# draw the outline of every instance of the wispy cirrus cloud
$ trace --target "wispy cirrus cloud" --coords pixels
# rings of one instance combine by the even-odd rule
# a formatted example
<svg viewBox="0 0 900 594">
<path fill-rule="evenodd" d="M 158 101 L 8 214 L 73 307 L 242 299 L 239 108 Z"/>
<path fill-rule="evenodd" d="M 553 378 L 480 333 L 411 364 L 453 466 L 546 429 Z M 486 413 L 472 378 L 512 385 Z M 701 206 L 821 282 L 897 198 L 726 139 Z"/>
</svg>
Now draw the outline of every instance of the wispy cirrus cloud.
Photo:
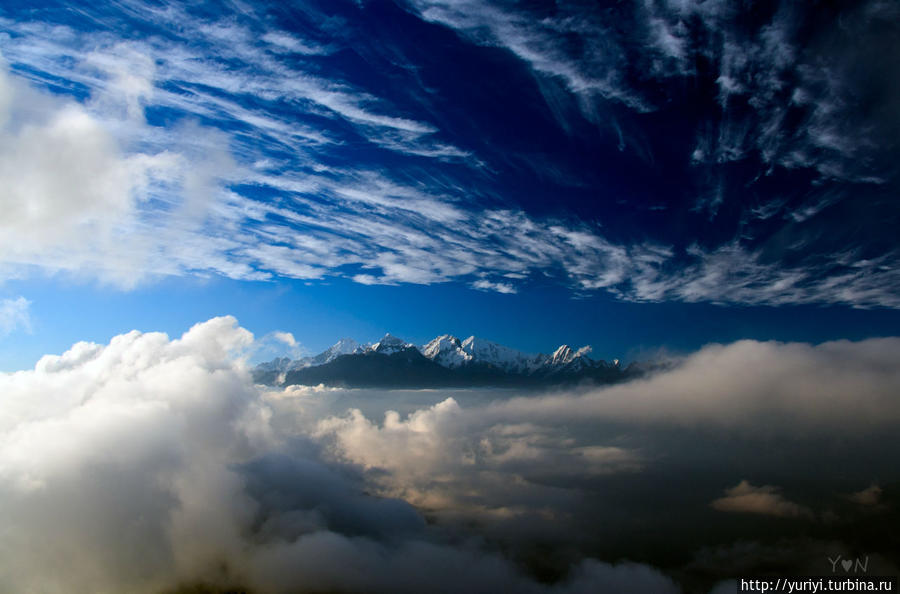
<svg viewBox="0 0 900 594">
<path fill-rule="evenodd" d="M 20 329 L 27 331 L 31 330 L 31 323 L 30 308 L 31 302 L 21 296 L 16 298 L 7 298 L 0 300 L 0 337 L 4 336 Z"/>
<path fill-rule="evenodd" d="M 653 107 L 624 79 L 626 57 L 624 49 L 620 46 L 602 16 L 559 7 L 560 13 L 547 17 L 507 8 L 498 3 L 475 0 L 456 2 L 414 0 L 409 4 L 426 20 L 442 24 L 459 31 L 472 41 L 481 45 L 501 47 L 508 50 L 539 74 L 560 80 L 567 90 L 581 99 L 583 111 L 588 114 L 593 111 L 592 102 L 598 98 L 619 102 L 632 109 L 648 112 Z M 582 42 L 574 53 L 565 41 L 567 36 L 576 36 Z"/>
<path fill-rule="evenodd" d="M 866 35 L 868 28 L 895 18 L 896 8 L 875 1 L 848 12 L 844 31 L 824 31 L 818 47 L 811 47 L 800 29 L 809 24 L 803 10 L 783 5 L 755 15 L 764 23 L 749 30 L 741 24 L 742 10 L 721 2 L 637 2 L 609 9 L 564 3 L 542 9 L 520 7 L 490 0 L 468 0 L 462 3 L 425 0 L 411 0 L 407 5 L 425 20 L 447 26 L 475 44 L 506 49 L 540 77 L 560 80 L 567 91 L 579 101 L 581 114 L 600 124 L 616 120 L 619 106 L 638 112 L 662 110 L 674 97 L 678 87 L 665 88 L 663 96 L 646 94 L 646 78 L 667 82 L 673 79 L 697 76 L 697 59 L 710 60 L 722 112 L 710 115 L 707 129 L 699 131 L 694 160 L 720 164 L 744 160 L 753 154 L 769 167 L 811 168 L 824 178 L 880 183 L 888 173 L 859 160 L 864 153 L 870 161 L 881 143 L 870 136 L 857 134 L 860 123 L 850 69 L 864 61 L 872 46 L 882 44 L 881 32 Z M 792 127 L 788 119 L 801 115 L 805 125 Z M 848 46 L 846 36 L 865 40 L 862 45 Z M 874 119 L 863 125 L 865 129 L 880 123 Z M 815 59 L 824 53 L 837 61 Z"/>
<path fill-rule="evenodd" d="M 854 259 L 826 248 L 778 253 L 761 245 L 778 227 L 762 231 L 753 225 L 819 225 L 823 213 L 847 200 L 844 190 L 812 191 L 801 200 L 780 196 L 754 201 L 731 237 L 681 246 L 585 217 L 530 212 L 493 182 L 492 156 L 460 145 L 431 105 L 410 107 L 422 98 L 412 92 L 404 105 L 330 61 L 353 42 L 335 34 L 330 18 L 304 6 L 305 29 L 283 31 L 263 12 L 203 14 L 175 4 L 149 5 L 131 1 L 61 23 L 50 12 L 1 21 L 0 49 L 9 65 L 2 75 L 1 131 L 8 154 L 0 171 L 6 191 L 0 258 L 9 275 L 39 270 L 85 275 L 126 287 L 160 275 L 218 274 L 241 279 L 345 277 L 366 284 L 463 282 L 477 289 L 513 293 L 532 275 L 551 275 L 579 290 L 608 291 L 621 299 L 640 301 L 704 301 L 758 304 L 819 303 L 897 307 L 894 252 L 887 250 Z M 732 12 L 720 6 L 647 4 L 625 12 L 636 23 L 627 34 L 609 29 L 609 14 L 569 6 L 541 15 L 475 1 L 461 5 L 419 1 L 410 8 L 428 22 L 448 26 L 479 46 L 507 48 L 542 80 L 554 81 L 595 124 L 611 109 L 621 150 L 638 150 L 634 128 L 621 129 L 619 115 L 662 109 L 628 64 L 647 64 L 646 75 L 664 82 L 691 75 L 696 56 L 715 58 L 722 119 L 701 128 L 685 162 L 705 171 L 690 218 L 712 216 L 733 201 L 727 177 L 715 168 L 756 156 L 768 167 L 815 169 L 821 181 L 883 185 L 885 177 L 865 154 L 878 139 L 855 139 L 848 129 L 828 129 L 829 122 L 847 122 L 846 79 L 828 65 L 810 66 L 797 49 L 796 18 L 782 10 L 752 36 L 734 36 Z M 787 135 L 779 109 L 800 109 L 809 125 Z M 699 46 L 694 28 L 700 25 L 715 33 Z M 741 102 L 756 106 L 757 120 L 733 108 Z M 146 31 L 126 39 L 115 32 L 128 25 Z M 875 7 L 856 20 L 885 18 Z M 784 107 L 784 94 L 791 94 L 794 107 Z"/>
</svg>

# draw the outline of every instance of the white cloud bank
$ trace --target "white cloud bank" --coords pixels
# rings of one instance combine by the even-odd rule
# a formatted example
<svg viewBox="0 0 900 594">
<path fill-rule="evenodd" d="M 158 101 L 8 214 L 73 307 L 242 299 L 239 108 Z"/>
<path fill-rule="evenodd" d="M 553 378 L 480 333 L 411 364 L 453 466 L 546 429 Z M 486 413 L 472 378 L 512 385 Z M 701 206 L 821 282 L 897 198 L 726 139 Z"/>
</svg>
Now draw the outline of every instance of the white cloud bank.
<svg viewBox="0 0 900 594">
<path fill-rule="evenodd" d="M 648 378 L 575 396 L 567 394 L 537 398 L 521 398 L 487 407 L 483 414 L 488 418 L 502 418 L 514 415 L 523 420 L 552 420 L 567 422 L 582 418 L 692 427 L 703 426 L 726 428 L 743 432 L 805 435 L 825 431 L 846 435 L 859 435 L 898 426 L 900 418 L 900 338 L 877 338 L 858 342 L 834 341 L 816 345 L 745 340 L 726 345 L 712 344 L 687 357 L 674 369 Z"/>
<path fill-rule="evenodd" d="M 159 333 L 132 332 L 113 338 L 109 344 L 78 343 L 61 356 L 44 356 L 32 370 L 0 375 L 0 588 L 5 592 L 159 592 L 182 584 L 243 585 L 256 592 L 343 591 L 404 592 L 449 591 L 589 592 L 627 582 L 644 592 L 676 592 L 670 579 L 645 566 L 585 561 L 575 567 L 566 581 L 545 587 L 522 574 L 512 562 L 476 546 L 447 544 L 431 538 L 419 514 L 405 502 L 366 496 L 352 468 L 320 462 L 313 450 L 290 449 L 303 434 L 278 435 L 271 423 L 272 410 L 252 383 L 242 355 L 252 344 L 252 335 L 227 316 L 196 325 L 176 340 Z"/>
<path fill-rule="evenodd" d="M 516 548 L 534 539 L 578 543 L 584 538 L 599 538 L 588 525 L 562 535 L 552 531 L 600 513 L 622 515 L 632 508 L 591 508 L 580 485 L 635 480 L 666 462 L 650 441 L 639 445 L 601 427 L 611 422 L 628 427 L 720 427 L 766 438 L 766 430 L 802 441 L 804 435 L 842 439 L 895 426 L 900 418 L 900 338 L 813 345 L 746 342 L 704 348 L 674 369 L 642 381 L 589 392 L 487 401 L 489 395 L 473 394 L 464 406 L 438 392 L 389 392 L 381 396 L 389 408 L 410 395 L 430 397 L 439 404 L 414 407 L 406 418 L 389 411 L 380 425 L 358 411 L 344 412 L 356 402 L 371 405 L 375 392 L 289 388 L 271 393 L 252 383 L 245 357 L 255 348 L 252 335 L 227 316 L 196 325 L 179 338 L 135 331 L 114 338 L 106 345 L 80 342 L 61 355 L 43 357 L 32 370 L 0 374 L 0 590 L 7 592 L 158 592 L 184 584 L 242 585 L 256 592 L 339 591 L 418 592 L 443 584 L 446 591 L 593 592 L 628 586 L 629 591 L 677 592 L 672 580 L 646 565 L 603 563 L 580 553 L 566 560 L 562 579 L 549 586 L 532 580 L 517 564 L 480 540 L 482 529 Z M 713 509 L 788 517 L 807 516 L 805 503 L 787 500 L 777 488 L 730 477 Z M 870 489 L 853 496 L 865 505 L 881 496 Z M 697 505 L 716 515 L 707 498 Z"/>
</svg>

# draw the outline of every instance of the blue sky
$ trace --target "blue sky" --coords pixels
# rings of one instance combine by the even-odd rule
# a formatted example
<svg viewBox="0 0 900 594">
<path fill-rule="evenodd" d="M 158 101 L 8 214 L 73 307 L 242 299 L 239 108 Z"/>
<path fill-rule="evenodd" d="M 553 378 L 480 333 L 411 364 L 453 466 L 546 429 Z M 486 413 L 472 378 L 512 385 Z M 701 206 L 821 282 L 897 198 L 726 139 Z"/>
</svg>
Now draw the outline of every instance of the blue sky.
<svg viewBox="0 0 900 594">
<path fill-rule="evenodd" d="M 178 3 L 125 1 L 97 4 L 37 2 L 0 7 L 0 369 L 19 369 L 80 339 L 102 341 L 131 327 L 179 334 L 195 322 L 229 312 L 260 337 L 277 329 L 293 332 L 302 347 L 315 353 L 344 335 L 371 341 L 387 330 L 418 342 L 440 333 L 475 334 L 530 351 L 550 350 L 560 343 L 592 344 L 598 357 L 626 357 L 660 347 L 682 350 L 740 338 L 816 341 L 900 333 L 897 222 L 900 53 L 896 43 L 900 9 L 890 3 L 755 3 L 751 11 L 722 2 L 578 3 L 406 2 Z"/>
</svg>

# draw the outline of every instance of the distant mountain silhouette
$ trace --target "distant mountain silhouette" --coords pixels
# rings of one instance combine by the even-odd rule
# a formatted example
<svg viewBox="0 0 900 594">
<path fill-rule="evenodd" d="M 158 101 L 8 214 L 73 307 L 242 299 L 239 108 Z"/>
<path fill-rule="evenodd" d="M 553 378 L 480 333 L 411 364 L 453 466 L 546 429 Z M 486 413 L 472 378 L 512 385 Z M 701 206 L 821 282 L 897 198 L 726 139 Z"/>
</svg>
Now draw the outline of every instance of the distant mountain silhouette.
<svg viewBox="0 0 900 594">
<path fill-rule="evenodd" d="M 374 345 L 359 345 L 350 339 L 344 339 L 318 356 L 297 360 L 282 358 L 258 365 L 254 372 L 255 382 L 275 385 L 324 385 L 337 387 L 424 388 L 447 387 L 535 387 L 584 383 L 609 384 L 637 377 L 653 370 L 653 365 L 630 365 L 623 370 L 616 361 L 611 363 L 588 358 L 589 346 L 576 351 L 563 344 L 551 355 L 529 355 L 473 336 L 463 341 L 448 335 L 440 336 L 420 348 L 388 334 Z"/>
</svg>

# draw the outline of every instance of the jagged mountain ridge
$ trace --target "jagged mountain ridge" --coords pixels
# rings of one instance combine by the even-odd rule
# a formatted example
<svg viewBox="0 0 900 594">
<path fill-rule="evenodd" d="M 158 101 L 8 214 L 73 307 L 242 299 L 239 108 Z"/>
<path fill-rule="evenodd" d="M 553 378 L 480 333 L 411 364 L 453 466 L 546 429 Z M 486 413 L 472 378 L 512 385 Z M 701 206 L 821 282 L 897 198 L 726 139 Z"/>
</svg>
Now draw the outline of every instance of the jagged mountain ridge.
<svg viewBox="0 0 900 594">
<path fill-rule="evenodd" d="M 254 379 L 259 383 L 291 385 L 295 384 L 358 387 L 412 387 L 517 386 L 580 382 L 610 383 L 631 377 L 630 371 L 620 369 L 617 360 L 611 363 L 589 358 L 590 346 L 575 350 L 564 344 L 550 355 L 542 354 L 532 355 L 474 336 L 461 340 L 453 335 L 442 335 L 420 347 L 388 334 L 374 344 L 363 345 L 344 338 L 321 354 L 292 361 L 283 357 L 260 365 L 254 370 Z"/>
</svg>

